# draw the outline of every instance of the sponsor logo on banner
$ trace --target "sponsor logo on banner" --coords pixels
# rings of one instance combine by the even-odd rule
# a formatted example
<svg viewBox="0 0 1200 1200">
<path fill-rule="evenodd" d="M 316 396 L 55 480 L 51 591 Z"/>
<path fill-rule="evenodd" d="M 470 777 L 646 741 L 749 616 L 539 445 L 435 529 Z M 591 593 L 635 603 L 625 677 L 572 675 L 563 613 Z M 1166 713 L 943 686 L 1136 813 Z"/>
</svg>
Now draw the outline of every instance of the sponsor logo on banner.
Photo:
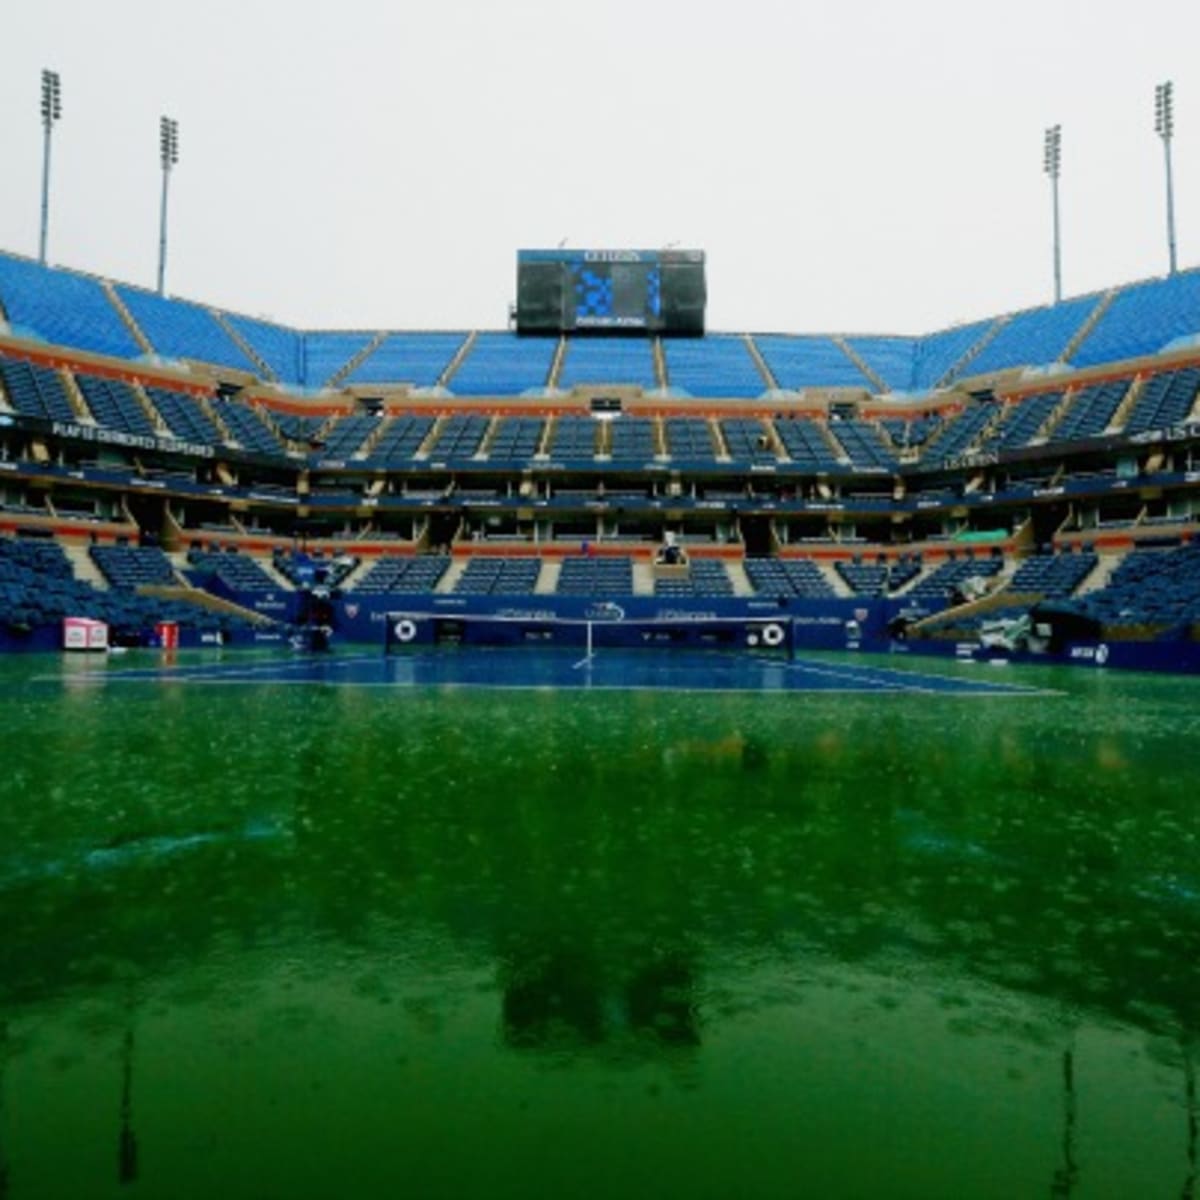
<svg viewBox="0 0 1200 1200">
<path fill-rule="evenodd" d="M 355 619 L 360 611 L 360 607 L 358 603 L 348 603 L 344 605 L 344 610 L 348 618 Z"/>
<path fill-rule="evenodd" d="M 612 621 L 619 622 L 625 620 L 625 610 L 616 603 L 606 601 L 590 605 L 584 612 L 584 619 L 595 621 Z"/>
</svg>

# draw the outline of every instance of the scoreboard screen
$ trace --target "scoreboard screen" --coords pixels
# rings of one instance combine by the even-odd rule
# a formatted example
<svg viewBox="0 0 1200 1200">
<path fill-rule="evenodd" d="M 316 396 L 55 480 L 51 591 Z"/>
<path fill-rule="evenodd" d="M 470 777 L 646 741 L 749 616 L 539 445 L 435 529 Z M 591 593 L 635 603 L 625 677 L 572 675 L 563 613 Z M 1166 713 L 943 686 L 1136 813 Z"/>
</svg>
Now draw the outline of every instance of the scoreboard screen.
<svg viewBox="0 0 1200 1200">
<path fill-rule="evenodd" d="M 703 335 L 706 294 L 703 251 L 603 251 L 523 250 L 518 253 L 517 330 L 522 333 L 606 332 L 684 334 Z"/>
</svg>

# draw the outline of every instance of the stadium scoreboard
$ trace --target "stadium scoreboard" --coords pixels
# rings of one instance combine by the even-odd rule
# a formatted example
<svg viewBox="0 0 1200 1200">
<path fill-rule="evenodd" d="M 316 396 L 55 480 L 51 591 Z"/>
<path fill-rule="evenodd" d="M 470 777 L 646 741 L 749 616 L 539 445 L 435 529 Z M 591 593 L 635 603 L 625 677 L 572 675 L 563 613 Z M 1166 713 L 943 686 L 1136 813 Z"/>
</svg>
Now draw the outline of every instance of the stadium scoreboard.
<svg viewBox="0 0 1200 1200">
<path fill-rule="evenodd" d="M 516 325 L 521 334 L 604 333 L 635 333 L 700 336 L 704 333 L 706 294 L 704 251 L 692 250 L 557 250 L 518 250 Z"/>
</svg>

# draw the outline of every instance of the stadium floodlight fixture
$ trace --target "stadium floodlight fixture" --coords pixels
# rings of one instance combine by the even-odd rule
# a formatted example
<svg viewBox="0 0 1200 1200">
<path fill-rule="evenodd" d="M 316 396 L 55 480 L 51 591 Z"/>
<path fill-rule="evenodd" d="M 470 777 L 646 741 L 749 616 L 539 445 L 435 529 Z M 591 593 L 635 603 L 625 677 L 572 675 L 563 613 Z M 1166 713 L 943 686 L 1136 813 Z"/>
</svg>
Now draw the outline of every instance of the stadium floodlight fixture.
<svg viewBox="0 0 1200 1200">
<path fill-rule="evenodd" d="M 1061 238 L 1059 196 L 1059 181 L 1061 170 L 1061 125 L 1057 124 L 1045 129 L 1044 142 L 1043 171 L 1051 180 L 1053 223 L 1054 301 L 1058 304 L 1062 298 L 1061 269 Z"/>
<path fill-rule="evenodd" d="M 163 115 L 160 119 L 160 150 L 161 164 L 164 170 L 168 170 L 179 162 L 178 146 L 178 122 Z"/>
<path fill-rule="evenodd" d="M 1173 86 L 1172 80 L 1156 85 L 1155 108 L 1155 131 L 1163 142 L 1165 163 L 1169 273 L 1175 275 L 1177 268 L 1173 185 L 1172 144 L 1174 131 Z"/>
<path fill-rule="evenodd" d="M 159 249 L 157 288 L 159 296 L 164 294 L 167 247 L 167 225 L 169 178 L 172 170 L 179 160 L 179 128 L 176 120 L 163 115 L 160 119 L 160 161 L 162 172 Z"/>
<path fill-rule="evenodd" d="M 43 130 L 43 161 L 39 249 L 39 262 L 45 266 L 47 243 L 52 133 L 54 125 L 61 119 L 62 112 L 60 75 L 55 71 L 43 69 L 41 75 L 41 94 L 40 111 Z"/>
</svg>

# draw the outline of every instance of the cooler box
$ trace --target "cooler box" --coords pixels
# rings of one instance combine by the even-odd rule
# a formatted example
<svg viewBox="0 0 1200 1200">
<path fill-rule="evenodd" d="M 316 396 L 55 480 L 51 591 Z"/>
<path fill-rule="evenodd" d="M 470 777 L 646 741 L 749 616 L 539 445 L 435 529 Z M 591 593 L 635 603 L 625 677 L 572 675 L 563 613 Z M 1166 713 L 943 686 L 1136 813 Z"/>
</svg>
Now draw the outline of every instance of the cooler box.
<svg viewBox="0 0 1200 1200">
<path fill-rule="evenodd" d="M 171 650 L 177 649 L 179 645 L 179 628 L 177 622 L 160 622 L 155 626 L 159 645 L 162 649 Z"/>
<path fill-rule="evenodd" d="M 106 650 L 108 646 L 108 627 L 105 622 L 79 617 L 66 617 L 63 622 L 63 645 L 65 650 Z"/>
</svg>

